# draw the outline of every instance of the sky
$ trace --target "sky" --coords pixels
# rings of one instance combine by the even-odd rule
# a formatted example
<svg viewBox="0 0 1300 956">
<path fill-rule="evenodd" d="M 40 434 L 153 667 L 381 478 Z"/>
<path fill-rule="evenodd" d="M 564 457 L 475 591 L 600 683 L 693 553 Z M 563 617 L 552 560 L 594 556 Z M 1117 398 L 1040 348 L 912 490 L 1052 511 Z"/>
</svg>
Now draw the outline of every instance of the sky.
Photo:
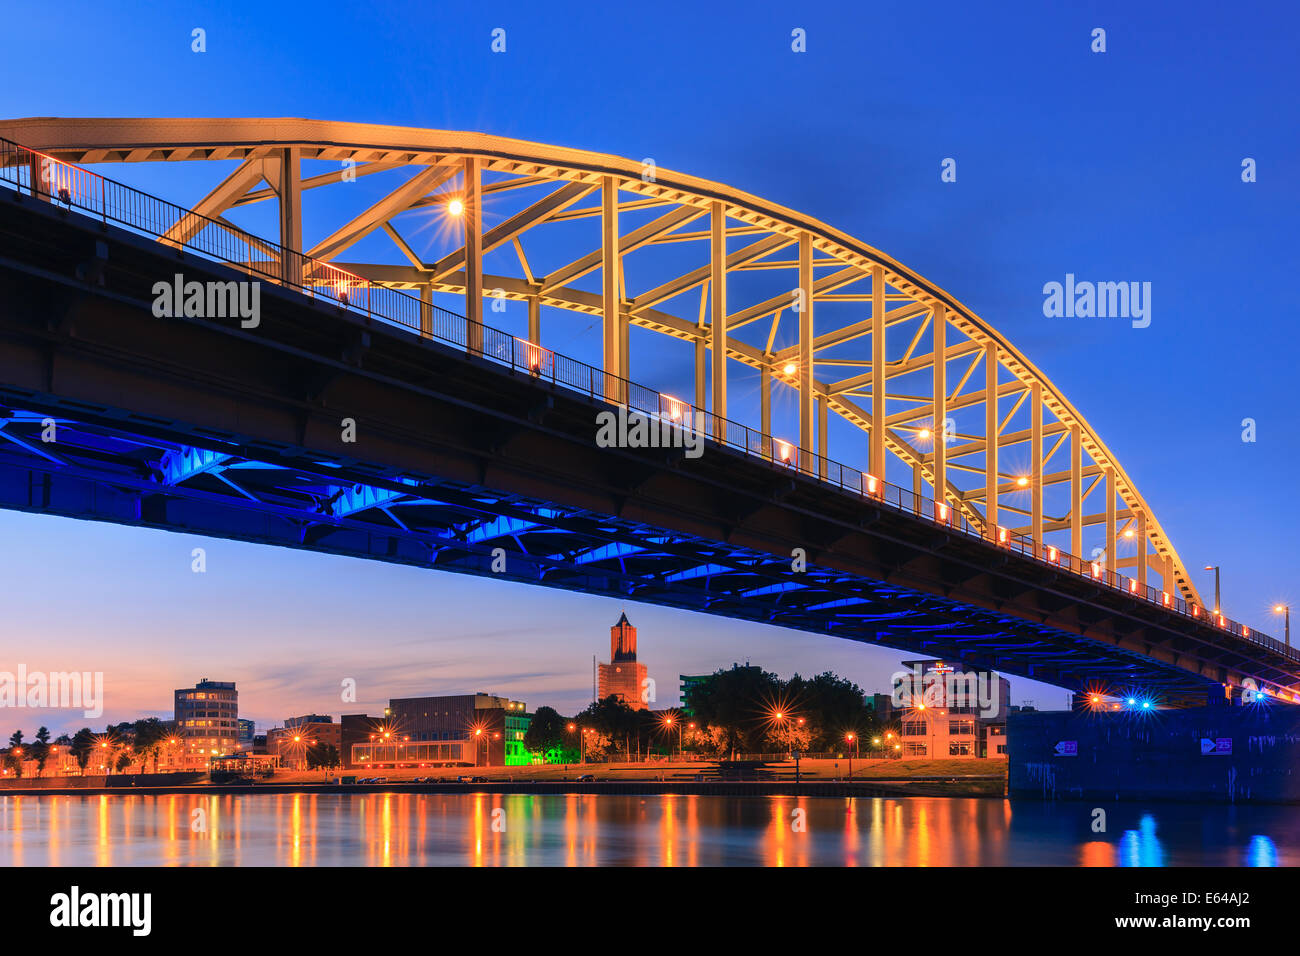
<svg viewBox="0 0 1300 956">
<path fill-rule="evenodd" d="M 1300 18 L 1292 4 L 1133 3 L 699 4 L 346 4 L 63 3 L 45 34 L 10 30 L 0 37 L 8 82 L 0 86 L 0 116 L 287 116 L 469 130 L 612 153 L 728 184 L 820 219 L 878 248 L 945 288 L 999 330 L 1057 384 L 1123 463 L 1190 568 L 1220 564 L 1227 615 L 1281 637 L 1272 604 L 1297 599 L 1297 444 L 1290 435 L 1295 303 L 1300 166 L 1294 38 Z M 591 657 L 608 655 L 608 629 L 626 607 L 662 706 L 676 703 L 677 678 L 749 660 L 784 676 L 831 670 L 884 693 L 903 653 L 721 618 L 399 566 L 0 511 L 0 669 L 104 671 L 107 721 L 171 713 L 171 692 L 202 677 L 239 682 L 242 715 L 269 727 L 299 713 L 379 712 L 390 697 L 488 691 L 573 713 L 591 699 Z M 1122 320 L 1045 318 L 1042 287 L 1070 273 L 1087 280 L 1151 282 L 1152 324 L 1141 330 Z M 116 167 L 108 174 L 177 202 L 192 203 L 217 181 L 211 170 Z M 562 350 L 584 358 L 599 346 L 591 323 L 562 319 Z M 680 380 L 681 368 L 649 350 L 633 376 L 657 387 Z M 1013 701 L 1065 707 L 1065 691 L 1013 678 Z M 8 721 L 74 731 L 81 715 L 41 710 Z M 307 243 L 329 218 L 306 203 Z M 207 574 L 190 573 L 190 551 L 207 548 Z M 343 679 L 357 680 L 358 702 L 340 702 Z M 956 159 L 957 182 L 941 182 L 943 159 Z M 1242 182 L 1242 159 L 1255 159 L 1257 182 Z M 491 51 L 493 29 L 505 29 L 506 52 Z M 205 30 L 207 52 L 191 50 L 193 29 Z M 1094 28 L 1106 30 L 1106 52 L 1092 52 Z M 792 51 L 793 30 L 804 30 L 806 52 Z M 1242 441 L 1245 418 L 1255 420 L 1256 441 Z M 1212 574 L 1198 576 L 1202 595 L 1212 594 Z"/>
</svg>

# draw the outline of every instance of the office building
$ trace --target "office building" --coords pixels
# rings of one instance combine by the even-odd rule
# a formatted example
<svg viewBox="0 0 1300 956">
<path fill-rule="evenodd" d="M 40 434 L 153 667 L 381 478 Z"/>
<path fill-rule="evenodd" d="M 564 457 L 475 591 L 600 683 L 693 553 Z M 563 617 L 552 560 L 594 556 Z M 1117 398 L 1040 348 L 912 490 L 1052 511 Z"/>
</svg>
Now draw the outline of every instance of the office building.
<svg viewBox="0 0 1300 956">
<path fill-rule="evenodd" d="M 238 696 L 235 682 L 215 682 L 205 678 L 191 688 L 176 689 L 174 693 L 174 715 L 175 733 L 180 747 L 189 754 L 205 757 L 235 752 L 238 748 L 239 727 L 237 714 L 238 708 Z"/>
</svg>

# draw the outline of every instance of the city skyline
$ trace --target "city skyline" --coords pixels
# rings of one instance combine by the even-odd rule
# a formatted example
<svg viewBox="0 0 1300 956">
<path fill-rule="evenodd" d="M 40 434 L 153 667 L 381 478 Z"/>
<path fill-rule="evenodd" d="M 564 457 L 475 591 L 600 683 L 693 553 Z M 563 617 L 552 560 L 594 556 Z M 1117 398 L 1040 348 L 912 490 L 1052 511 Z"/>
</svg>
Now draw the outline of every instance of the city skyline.
<svg viewBox="0 0 1300 956">
<path fill-rule="evenodd" d="M 520 645 L 526 632 L 503 628 L 485 638 L 487 649 L 481 656 L 456 645 L 455 635 L 429 641 L 444 656 L 430 657 L 427 672 L 401 661 L 379 667 L 345 667 L 347 636 L 338 640 L 338 656 L 299 667 L 299 680 L 286 682 L 284 657 L 272 656 L 257 664 L 223 665 L 221 655 L 190 656 L 162 667 L 144 668 L 140 662 L 79 669 L 104 672 L 103 715 L 90 721 L 77 710 L 6 709 L 12 723 L 29 735 L 42 724 L 55 735 L 150 717 L 172 719 L 172 691 L 204 679 L 235 682 L 240 692 L 240 717 L 255 720 L 259 733 L 300 714 L 382 713 L 391 699 L 429 695 L 492 692 L 527 701 L 531 712 L 543 705 L 572 716 L 592 701 L 591 658 L 608 656 L 610 620 L 601 618 L 612 607 L 616 618 L 631 608 L 630 618 L 689 624 L 700 617 L 687 611 L 573 594 L 569 622 L 597 622 L 588 641 L 590 654 L 561 662 L 552 670 L 494 673 L 499 651 Z M 796 641 L 768 660 L 730 652 L 726 633 L 708 636 L 707 626 L 715 621 L 738 631 L 755 625 L 723 618 L 704 618 L 703 643 L 695 630 L 684 635 L 665 625 L 662 634 L 650 633 L 646 624 L 637 624 L 642 648 L 649 646 L 652 661 L 662 656 L 682 663 L 662 670 L 654 663 L 648 672 L 657 685 L 652 710 L 680 706 L 678 680 L 682 674 L 706 674 L 747 662 L 787 679 L 796 672 L 807 677 L 829 670 L 858 684 L 866 695 L 889 692 L 905 652 L 874 648 L 871 668 L 863 667 L 860 644 L 801 632 L 788 632 Z M 1047 708 L 1068 707 L 1070 691 L 1012 677 L 1013 703 L 1033 702 Z M 29 672 L 57 672 L 60 654 L 41 650 L 25 661 Z M 272 594 L 290 582 L 275 580 L 273 567 L 250 570 Z M 88 644 L 76 645 L 87 661 L 105 663 L 116 658 L 110 647 L 97 652 Z M 468 586 L 525 590 L 525 586 L 458 575 Z M 415 576 L 427 573 L 405 567 L 363 563 L 378 573 L 389 571 Z M 357 680 L 357 701 L 349 704 L 341 701 L 343 679 Z M 440 677 L 433 668 L 439 663 L 456 665 L 465 669 Z M 271 550 L 243 543 L 221 541 L 238 549 Z M 312 554 L 324 562 L 348 562 L 352 559 Z M 143 535 L 190 539 L 161 532 L 138 531 Z M 127 690 L 114 692 L 115 672 Z M 220 593 L 209 596 L 215 606 L 226 600 Z M 545 626 L 536 626 L 535 633 L 549 633 Z"/>
</svg>

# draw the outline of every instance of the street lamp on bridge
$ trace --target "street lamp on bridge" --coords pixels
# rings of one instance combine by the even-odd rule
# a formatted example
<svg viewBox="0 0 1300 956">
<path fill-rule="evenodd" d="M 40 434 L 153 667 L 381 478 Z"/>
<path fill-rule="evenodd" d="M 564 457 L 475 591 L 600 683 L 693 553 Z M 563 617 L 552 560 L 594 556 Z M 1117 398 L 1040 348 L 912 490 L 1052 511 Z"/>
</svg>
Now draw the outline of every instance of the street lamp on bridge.
<svg viewBox="0 0 1300 956">
<path fill-rule="evenodd" d="M 1289 613 L 1290 609 L 1289 604 L 1279 603 L 1273 609 L 1275 613 L 1284 615 L 1284 621 L 1285 643 L 1289 648 L 1290 645 Z"/>
<path fill-rule="evenodd" d="M 1220 588 L 1220 567 L 1207 565 L 1204 569 L 1208 571 L 1213 569 L 1215 576 L 1215 595 L 1214 612 L 1217 618 L 1221 613 Z"/>
</svg>

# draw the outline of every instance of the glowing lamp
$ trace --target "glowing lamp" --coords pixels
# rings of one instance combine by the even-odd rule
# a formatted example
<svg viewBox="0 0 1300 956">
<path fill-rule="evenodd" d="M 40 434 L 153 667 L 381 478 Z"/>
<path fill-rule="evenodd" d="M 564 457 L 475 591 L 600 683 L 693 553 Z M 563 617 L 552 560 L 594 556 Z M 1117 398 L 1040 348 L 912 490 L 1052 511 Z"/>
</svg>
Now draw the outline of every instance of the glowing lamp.
<svg viewBox="0 0 1300 956">
<path fill-rule="evenodd" d="M 927 428 L 921 428 L 916 433 L 918 439 L 922 440 L 926 440 L 930 438 L 931 434 L 930 430 Z"/>
<path fill-rule="evenodd" d="M 1129 589 L 1130 593 L 1137 593 L 1138 586 L 1138 582 L 1136 580 L 1130 579 L 1129 584 Z"/>
<path fill-rule="evenodd" d="M 936 509 L 937 519 L 942 522 L 945 522 L 949 520 L 949 506 L 943 503 L 936 503 Z"/>
<path fill-rule="evenodd" d="M 1047 561 L 1055 563 L 1058 559 L 1059 553 L 1057 548 L 1053 546 L 1049 546 L 1047 550 Z"/>
<path fill-rule="evenodd" d="M 462 200 L 457 198 L 458 199 L 452 199 L 447 205 L 447 212 L 452 216 L 458 217 L 464 213 L 464 204 Z"/>
<path fill-rule="evenodd" d="M 1026 487 L 1029 483 L 1029 478 L 1022 476 L 1017 478 L 1016 482 L 1017 486 L 1022 487 Z"/>
<path fill-rule="evenodd" d="M 997 540 L 1000 545 L 1004 545 L 1008 543 L 1009 539 L 1009 534 L 1007 529 L 1002 527 L 998 527 L 997 532 Z"/>
<path fill-rule="evenodd" d="M 1162 592 L 1162 602 L 1164 606 L 1170 606 L 1171 602 L 1171 595 L 1167 592 Z"/>
<path fill-rule="evenodd" d="M 789 362 L 783 368 L 783 374 L 789 377 L 794 376 L 798 369 L 798 367 L 794 362 Z"/>
</svg>

